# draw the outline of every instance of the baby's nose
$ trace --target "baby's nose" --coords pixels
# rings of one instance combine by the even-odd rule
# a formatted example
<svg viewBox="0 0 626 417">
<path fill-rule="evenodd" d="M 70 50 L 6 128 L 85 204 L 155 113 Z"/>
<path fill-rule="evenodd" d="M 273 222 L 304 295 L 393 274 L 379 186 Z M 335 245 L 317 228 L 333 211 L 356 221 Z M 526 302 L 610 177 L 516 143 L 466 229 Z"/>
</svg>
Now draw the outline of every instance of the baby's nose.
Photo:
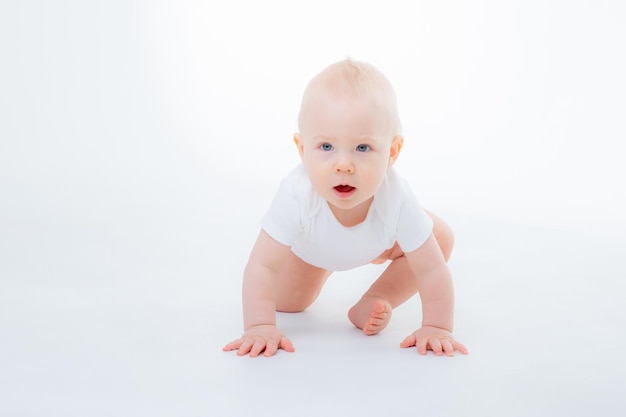
<svg viewBox="0 0 626 417">
<path fill-rule="evenodd" d="M 340 162 L 336 164 L 335 168 L 335 172 L 338 173 L 347 173 L 351 174 L 354 173 L 354 168 L 353 164 L 350 163 L 346 161 L 347 162 Z"/>
</svg>

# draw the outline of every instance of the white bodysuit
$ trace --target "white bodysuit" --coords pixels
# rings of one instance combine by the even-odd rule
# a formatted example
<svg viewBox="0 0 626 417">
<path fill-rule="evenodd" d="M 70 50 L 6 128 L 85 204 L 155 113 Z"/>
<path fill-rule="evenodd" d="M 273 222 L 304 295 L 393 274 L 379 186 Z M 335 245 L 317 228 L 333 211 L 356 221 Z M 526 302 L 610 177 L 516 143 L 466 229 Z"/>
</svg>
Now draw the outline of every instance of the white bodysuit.
<svg viewBox="0 0 626 417">
<path fill-rule="evenodd" d="M 345 227 L 336 219 L 327 203 L 313 188 L 302 162 L 288 176 L 283 179 L 268 211 L 262 220 L 261 227 L 270 236 L 283 245 L 290 246 L 293 253 L 306 262 L 315 266 L 332 271 L 348 270 L 371 262 L 396 242 L 405 253 L 412 252 L 421 246 L 431 234 L 433 222 L 420 205 L 405 180 L 399 177 L 393 168 L 389 169 L 381 187 L 376 193 L 365 220 L 361 223 L 351 227 Z"/>
</svg>

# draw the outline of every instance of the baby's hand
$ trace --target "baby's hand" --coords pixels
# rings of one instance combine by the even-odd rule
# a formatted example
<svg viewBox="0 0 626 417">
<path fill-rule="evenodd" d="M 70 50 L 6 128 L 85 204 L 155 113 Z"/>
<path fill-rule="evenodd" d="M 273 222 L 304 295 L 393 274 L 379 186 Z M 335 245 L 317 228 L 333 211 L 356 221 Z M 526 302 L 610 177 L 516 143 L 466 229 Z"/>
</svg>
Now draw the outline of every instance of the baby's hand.
<svg viewBox="0 0 626 417">
<path fill-rule="evenodd" d="M 252 357 L 256 357 L 262 352 L 264 352 L 264 356 L 269 357 L 275 354 L 279 348 L 289 352 L 294 352 L 294 348 L 290 340 L 274 325 L 259 325 L 251 327 L 245 331 L 241 338 L 233 341 L 224 346 L 223 351 L 228 351 L 237 350 L 237 356 L 244 356 L 248 354 Z"/>
<path fill-rule="evenodd" d="M 449 331 L 440 328 L 429 326 L 424 326 L 414 332 L 403 341 L 400 345 L 402 348 L 406 348 L 416 346 L 419 354 L 425 355 L 428 350 L 432 350 L 436 356 L 440 356 L 445 353 L 448 356 L 453 356 L 456 349 L 463 354 L 468 354 L 468 350 L 464 345 L 459 342 L 455 341 L 452 335 Z"/>
</svg>

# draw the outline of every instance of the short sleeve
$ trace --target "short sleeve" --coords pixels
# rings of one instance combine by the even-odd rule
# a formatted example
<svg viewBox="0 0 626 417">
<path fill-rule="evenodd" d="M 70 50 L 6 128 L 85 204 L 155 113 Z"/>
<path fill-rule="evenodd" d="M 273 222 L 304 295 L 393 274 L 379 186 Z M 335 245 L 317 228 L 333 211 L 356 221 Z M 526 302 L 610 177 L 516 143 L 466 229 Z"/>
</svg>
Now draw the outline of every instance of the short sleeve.
<svg viewBox="0 0 626 417">
<path fill-rule="evenodd" d="M 297 190 L 297 185 L 291 177 L 287 177 L 282 180 L 278 190 L 274 197 L 270 207 L 261 221 L 261 227 L 268 235 L 280 243 L 287 246 L 292 246 L 302 228 L 300 219 L 301 207 Z"/>
<path fill-rule="evenodd" d="M 413 193 L 409 191 L 400 208 L 396 237 L 397 243 L 406 254 L 417 249 L 423 245 L 432 233 L 433 221 L 421 206 Z"/>
</svg>

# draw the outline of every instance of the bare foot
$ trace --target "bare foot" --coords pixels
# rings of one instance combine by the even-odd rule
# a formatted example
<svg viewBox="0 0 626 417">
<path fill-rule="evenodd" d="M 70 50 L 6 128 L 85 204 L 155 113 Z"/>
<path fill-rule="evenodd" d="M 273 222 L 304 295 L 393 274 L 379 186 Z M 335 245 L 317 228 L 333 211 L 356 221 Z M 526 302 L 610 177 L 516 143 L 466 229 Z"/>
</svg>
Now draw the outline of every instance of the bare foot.
<svg viewBox="0 0 626 417">
<path fill-rule="evenodd" d="M 348 315 L 349 319 L 357 328 L 362 329 L 366 335 L 373 335 L 378 333 L 386 327 L 391 318 L 392 308 L 390 304 L 383 299 L 377 298 L 367 298 L 362 299 L 349 310 Z"/>
</svg>

